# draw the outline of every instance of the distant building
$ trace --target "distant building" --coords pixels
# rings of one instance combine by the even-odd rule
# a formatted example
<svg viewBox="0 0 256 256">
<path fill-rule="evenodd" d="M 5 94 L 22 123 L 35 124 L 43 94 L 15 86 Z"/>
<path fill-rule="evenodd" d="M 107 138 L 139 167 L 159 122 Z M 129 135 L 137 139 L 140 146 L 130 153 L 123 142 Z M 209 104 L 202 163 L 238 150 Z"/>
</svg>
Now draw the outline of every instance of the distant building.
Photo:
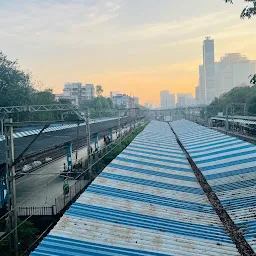
<svg viewBox="0 0 256 256">
<path fill-rule="evenodd" d="M 216 97 L 218 97 L 224 93 L 229 91 L 234 88 L 239 86 L 250 85 L 250 80 L 249 76 L 256 73 L 255 65 L 255 61 L 248 60 L 246 56 L 244 56 L 239 53 L 228 53 L 220 59 L 220 61 L 215 63 L 215 69 L 216 91 Z"/>
<path fill-rule="evenodd" d="M 152 101 L 149 101 L 144 103 L 144 107 L 149 108 L 147 109 L 152 109 L 153 107 Z"/>
<path fill-rule="evenodd" d="M 204 95 L 202 95 L 202 97 L 207 105 L 208 104 L 215 98 L 215 66 L 214 47 L 214 40 L 207 36 L 203 43 L 203 66 L 204 70 L 203 75 L 204 81 L 202 91 Z"/>
<path fill-rule="evenodd" d="M 139 106 L 139 97 L 134 97 L 135 105 L 135 106 Z"/>
<path fill-rule="evenodd" d="M 127 95 L 128 94 L 122 94 L 119 93 L 115 94 L 111 94 L 112 97 L 111 98 L 113 102 L 113 104 L 119 106 L 119 107 L 130 108 L 134 108 L 136 107 L 135 98 L 132 97 Z"/>
<path fill-rule="evenodd" d="M 192 93 L 185 93 L 181 94 L 177 94 L 177 107 L 185 107 L 192 106 L 196 104 L 196 101 L 194 97 L 193 99 Z"/>
<path fill-rule="evenodd" d="M 118 91 L 111 91 L 110 93 L 110 97 L 111 99 L 118 94 L 120 94 L 120 92 Z"/>
<path fill-rule="evenodd" d="M 215 62 L 214 57 L 214 40 L 207 37 L 203 43 L 203 65 L 199 65 L 199 84 L 196 90 L 196 100 L 197 104 L 208 104 L 212 102 L 216 96 L 217 98 L 224 93 L 238 86 L 250 85 L 250 81 L 249 76 L 256 73 L 256 61 L 248 60 L 246 56 L 244 56 L 239 53 L 229 53 L 222 57 L 219 62 Z"/>
<path fill-rule="evenodd" d="M 196 98 L 195 99 L 197 104 L 201 104 L 199 103 L 200 101 L 200 86 L 199 85 L 195 88 L 195 92 Z"/>
<path fill-rule="evenodd" d="M 89 100 L 95 97 L 95 88 L 93 84 L 85 84 L 85 86 L 82 86 L 81 89 L 81 100 Z"/>
<path fill-rule="evenodd" d="M 205 104 L 205 86 L 204 71 L 204 67 L 203 65 L 199 65 L 199 84 L 196 90 L 196 96 L 197 104 Z"/>
<path fill-rule="evenodd" d="M 73 105 L 79 105 L 81 102 L 92 99 L 94 96 L 95 98 L 95 89 L 93 84 L 86 84 L 84 87 L 81 82 L 77 82 L 75 83 L 67 83 L 64 85 L 63 94 L 57 94 L 56 93 L 55 98 L 57 101 L 62 98 L 63 99 L 67 99 L 71 101 Z"/>
<path fill-rule="evenodd" d="M 162 109 L 170 109 L 175 108 L 175 96 L 174 94 L 170 94 L 168 90 L 164 90 L 160 92 L 161 108 Z"/>
</svg>

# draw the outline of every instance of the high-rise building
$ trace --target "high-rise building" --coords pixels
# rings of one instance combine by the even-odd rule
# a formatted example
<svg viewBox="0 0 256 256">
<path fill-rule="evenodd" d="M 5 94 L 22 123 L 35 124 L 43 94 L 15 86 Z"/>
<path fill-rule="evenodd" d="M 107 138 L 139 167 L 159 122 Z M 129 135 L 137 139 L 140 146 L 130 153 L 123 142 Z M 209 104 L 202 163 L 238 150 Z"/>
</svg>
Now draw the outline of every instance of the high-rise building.
<svg viewBox="0 0 256 256">
<path fill-rule="evenodd" d="M 192 106 L 196 104 L 195 98 L 193 98 L 192 93 L 183 93 L 181 94 L 177 94 L 177 107 L 185 107 Z"/>
<path fill-rule="evenodd" d="M 204 71 L 203 74 L 204 82 L 203 86 L 202 91 L 204 94 L 202 98 L 205 102 L 207 104 L 211 103 L 211 102 L 215 97 L 215 66 L 214 47 L 214 40 L 207 36 L 203 43 L 203 67 Z"/>
<path fill-rule="evenodd" d="M 168 90 L 164 90 L 160 92 L 161 105 L 161 109 L 168 109 L 175 108 L 175 96 L 174 94 L 170 94 Z"/>
<path fill-rule="evenodd" d="M 198 85 L 195 89 L 195 93 L 196 97 L 195 97 L 197 105 L 198 104 L 200 104 L 200 85 Z"/>
<path fill-rule="evenodd" d="M 214 40 L 207 37 L 203 43 L 203 65 L 199 65 L 199 84 L 196 90 L 196 98 L 197 104 L 209 104 L 214 98 L 219 96 L 235 87 L 239 86 L 250 85 L 250 80 L 249 76 L 256 73 L 256 61 L 248 60 L 246 56 L 244 56 L 239 53 L 229 53 L 222 57 L 219 62 L 214 62 Z"/>
<path fill-rule="evenodd" d="M 199 84 L 196 90 L 196 98 L 197 104 L 205 104 L 205 86 L 204 71 L 204 67 L 203 65 L 199 65 L 199 78 L 198 82 Z"/>
<path fill-rule="evenodd" d="M 222 94 L 230 90 L 235 87 L 239 86 L 250 85 L 250 80 L 249 76 L 256 73 L 256 68 L 255 61 L 248 60 L 246 56 L 244 56 L 239 53 L 228 53 L 220 59 L 220 61 L 215 63 L 215 69 L 216 91 L 216 97 L 218 97 Z"/>
</svg>

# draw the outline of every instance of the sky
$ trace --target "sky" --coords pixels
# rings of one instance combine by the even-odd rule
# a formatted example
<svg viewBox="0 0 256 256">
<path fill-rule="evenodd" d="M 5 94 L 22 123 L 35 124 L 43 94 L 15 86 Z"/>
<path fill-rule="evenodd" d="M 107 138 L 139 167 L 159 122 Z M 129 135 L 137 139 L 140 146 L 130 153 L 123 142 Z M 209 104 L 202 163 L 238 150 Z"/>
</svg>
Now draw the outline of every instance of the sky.
<svg viewBox="0 0 256 256">
<path fill-rule="evenodd" d="M 159 92 L 166 89 L 173 93 L 179 93 L 193 92 L 198 84 L 198 65 L 202 63 L 202 42 L 207 35 L 215 39 L 215 59 L 217 60 L 226 53 L 233 52 L 239 52 L 251 59 L 256 59 L 256 51 L 255 47 L 256 36 L 255 29 L 256 19 L 240 20 L 241 9 L 245 6 L 243 0 L 234 0 L 234 4 L 225 4 L 224 0 L 43 0 L 9 0 L 0 2 L 0 48 L 11 60 L 18 59 L 20 68 L 32 72 L 35 82 L 44 88 L 52 88 L 55 93 L 61 93 L 65 82 L 76 82 L 101 84 L 106 96 L 111 91 L 118 91 L 139 97 L 142 104 L 146 101 L 152 100 L 159 103 Z"/>
</svg>

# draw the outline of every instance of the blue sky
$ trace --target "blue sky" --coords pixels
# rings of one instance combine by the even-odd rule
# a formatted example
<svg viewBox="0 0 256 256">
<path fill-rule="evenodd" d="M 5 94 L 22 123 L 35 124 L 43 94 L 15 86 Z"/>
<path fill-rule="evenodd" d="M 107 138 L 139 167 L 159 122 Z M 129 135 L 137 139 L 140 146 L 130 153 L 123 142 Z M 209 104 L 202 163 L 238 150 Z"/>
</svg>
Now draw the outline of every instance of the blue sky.
<svg viewBox="0 0 256 256">
<path fill-rule="evenodd" d="M 46 1 L 32 0 L 8 0 L 0 3 L 0 49 L 12 59 L 18 58 L 21 67 L 29 70 L 47 87 L 52 87 L 56 92 L 60 92 L 65 81 L 80 81 L 84 83 L 102 84 L 106 93 L 113 89 L 137 95 L 144 101 L 159 98 L 159 90 L 168 89 L 172 92 L 192 92 L 197 84 L 198 68 L 202 58 L 202 42 L 205 36 L 210 35 L 215 39 L 216 47 L 216 59 L 228 52 L 241 52 L 251 58 L 256 58 L 256 53 L 254 45 L 256 35 L 255 30 L 255 19 L 247 20 L 240 20 L 239 16 L 244 4 L 243 0 L 236 0 L 234 5 L 226 4 L 221 0 L 92 0 L 50 0 Z"/>
</svg>

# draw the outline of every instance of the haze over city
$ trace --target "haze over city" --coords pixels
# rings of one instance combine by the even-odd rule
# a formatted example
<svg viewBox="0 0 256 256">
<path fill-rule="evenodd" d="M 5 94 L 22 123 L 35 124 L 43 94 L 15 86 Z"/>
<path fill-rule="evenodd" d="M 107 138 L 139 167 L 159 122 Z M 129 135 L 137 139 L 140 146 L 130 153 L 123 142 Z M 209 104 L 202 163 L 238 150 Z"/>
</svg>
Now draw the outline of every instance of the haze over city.
<svg viewBox="0 0 256 256">
<path fill-rule="evenodd" d="M 236 256 L 256 256 L 256 251 L 256 82 L 256 55 L 255 40 L 256 0 L 12 0 L 0 1 L 0 246 L 0 256 L 96 256 L 133 256 Z"/>
<path fill-rule="evenodd" d="M 39 1 L 31 0 L 25 1 L 11 0 L 0 3 L 0 16 L 1 26 L 5 29 L 0 31 L 1 49 L 11 59 L 19 58 L 19 63 L 22 68 L 31 71 L 38 81 L 42 82 L 44 86 L 53 88 L 55 93 L 61 93 L 65 82 L 77 82 L 99 84 L 103 86 L 105 95 L 116 90 L 138 96 L 142 104 L 151 100 L 160 103 L 160 90 L 168 90 L 172 93 L 194 93 L 198 82 L 198 65 L 202 63 L 202 43 L 205 37 L 209 35 L 215 39 L 215 61 L 227 53 L 238 52 L 245 55 L 250 59 L 256 59 L 255 41 L 256 37 L 255 28 L 255 19 L 247 20 L 240 20 L 239 15 L 244 5 L 243 1 L 237 1 L 232 5 L 224 5 L 223 1 L 187 0 L 176 1 L 172 0 L 119 0 L 105 1 L 101 0 Z"/>
</svg>

